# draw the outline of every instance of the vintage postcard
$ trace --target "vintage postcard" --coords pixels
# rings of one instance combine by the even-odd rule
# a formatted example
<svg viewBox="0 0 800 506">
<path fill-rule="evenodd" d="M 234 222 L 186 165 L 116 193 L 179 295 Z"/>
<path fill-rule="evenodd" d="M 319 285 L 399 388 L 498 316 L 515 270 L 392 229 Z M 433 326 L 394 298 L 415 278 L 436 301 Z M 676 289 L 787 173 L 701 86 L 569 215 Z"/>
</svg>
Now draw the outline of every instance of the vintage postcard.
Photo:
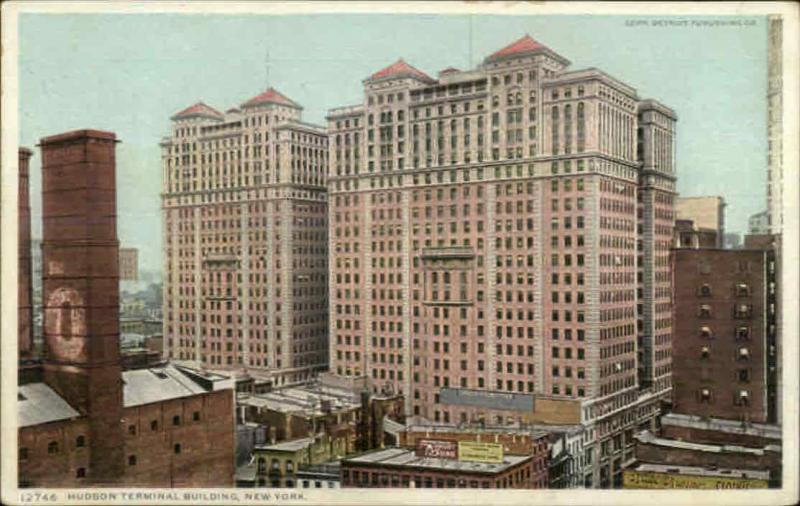
<svg viewBox="0 0 800 506">
<path fill-rule="evenodd" d="M 795 504 L 798 499 L 798 5 L 790 2 L 684 3 L 630 2 L 16 2 L 2 5 L 2 503 L 7 504 L 643 504 Z"/>
</svg>

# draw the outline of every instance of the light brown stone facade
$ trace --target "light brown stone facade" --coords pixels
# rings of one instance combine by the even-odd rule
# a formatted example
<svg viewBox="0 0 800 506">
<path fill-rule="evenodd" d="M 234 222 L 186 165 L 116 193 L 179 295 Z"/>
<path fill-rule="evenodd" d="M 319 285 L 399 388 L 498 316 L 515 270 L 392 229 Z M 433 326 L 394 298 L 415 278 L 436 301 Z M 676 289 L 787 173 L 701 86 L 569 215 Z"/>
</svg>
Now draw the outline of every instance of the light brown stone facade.
<svg viewBox="0 0 800 506">
<path fill-rule="evenodd" d="M 483 419 L 496 423 L 539 421 L 543 409 L 554 414 L 550 422 L 609 423 L 596 436 L 606 438 L 647 417 L 652 404 L 669 393 L 670 336 L 668 254 L 672 231 L 674 183 L 674 112 L 657 102 L 640 100 L 634 89 L 595 69 L 566 72 L 567 60 L 535 42 L 524 39 L 489 57 L 476 70 L 443 72 L 434 80 L 401 61 L 364 80 L 364 103 L 330 110 L 330 264 L 331 372 L 347 377 L 369 376 L 373 389 L 404 392 L 407 414 L 446 424 Z M 649 364 L 637 382 L 637 350 L 647 353 Z M 619 409 L 650 402 L 629 417 Z M 466 392 L 455 404 L 452 391 Z M 462 402 L 466 395 L 482 400 Z"/>
<path fill-rule="evenodd" d="M 327 137 L 324 129 L 300 121 L 302 107 L 271 89 L 224 115 L 200 103 L 172 116 L 172 135 L 162 141 L 164 242 L 164 332 L 166 356 L 217 369 L 256 369 L 274 374 L 276 386 L 306 380 L 327 363 L 327 167 Z"/>
</svg>

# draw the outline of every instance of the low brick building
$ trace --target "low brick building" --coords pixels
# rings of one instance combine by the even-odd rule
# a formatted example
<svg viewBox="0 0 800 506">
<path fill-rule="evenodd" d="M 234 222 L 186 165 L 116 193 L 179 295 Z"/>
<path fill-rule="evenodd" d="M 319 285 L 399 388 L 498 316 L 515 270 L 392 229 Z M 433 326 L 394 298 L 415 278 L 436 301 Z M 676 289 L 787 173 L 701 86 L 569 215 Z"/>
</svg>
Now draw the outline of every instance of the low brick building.
<svg viewBox="0 0 800 506">
<path fill-rule="evenodd" d="M 232 380 L 219 376 L 205 376 L 199 372 L 168 365 L 163 367 L 125 371 L 121 376 L 123 399 L 122 417 L 116 429 L 122 434 L 122 474 L 106 485 L 153 487 L 216 487 L 233 486 L 234 464 L 234 429 Z M 89 420 L 43 381 L 20 385 L 18 399 L 19 420 L 18 449 L 19 487 L 83 488 L 91 485 L 87 478 L 90 456 L 95 443 L 89 435 Z"/>
<path fill-rule="evenodd" d="M 535 477 L 541 474 L 542 469 L 536 467 L 542 461 L 535 461 L 533 455 L 504 455 L 502 462 L 495 463 L 466 461 L 448 458 L 435 458 L 417 455 L 415 450 L 400 448 L 388 448 L 368 452 L 341 460 L 341 488 L 506 488 L 523 489 L 546 488 L 546 481 L 535 481 Z M 547 470 L 545 465 L 544 469 L 545 477 Z"/>
</svg>

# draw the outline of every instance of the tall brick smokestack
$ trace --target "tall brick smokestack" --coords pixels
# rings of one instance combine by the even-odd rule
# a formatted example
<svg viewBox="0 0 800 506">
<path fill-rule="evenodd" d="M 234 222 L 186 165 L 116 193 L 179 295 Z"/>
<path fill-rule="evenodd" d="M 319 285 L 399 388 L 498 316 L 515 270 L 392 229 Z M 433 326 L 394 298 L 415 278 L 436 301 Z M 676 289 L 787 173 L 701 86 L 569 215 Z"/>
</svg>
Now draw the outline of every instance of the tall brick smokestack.
<svg viewBox="0 0 800 506">
<path fill-rule="evenodd" d="M 118 244 L 116 228 L 115 161 L 116 134 L 94 130 L 79 130 L 41 139 L 43 188 L 43 291 L 45 352 L 44 381 L 89 419 L 88 447 L 91 452 L 87 480 L 97 486 L 118 484 L 123 472 L 122 389 L 119 349 L 119 287 Z"/>
<path fill-rule="evenodd" d="M 18 154 L 18 167 L 19 171 L 18 180 L 18 348 L 19 358 L 28 358 L 32 356 L 33 350 L 33 339 L 32 282 L 31 237 L 31 225 L 29 191 L 29 160 L 33 153 L 28 148 L 20 148 Z"/>
</svg>

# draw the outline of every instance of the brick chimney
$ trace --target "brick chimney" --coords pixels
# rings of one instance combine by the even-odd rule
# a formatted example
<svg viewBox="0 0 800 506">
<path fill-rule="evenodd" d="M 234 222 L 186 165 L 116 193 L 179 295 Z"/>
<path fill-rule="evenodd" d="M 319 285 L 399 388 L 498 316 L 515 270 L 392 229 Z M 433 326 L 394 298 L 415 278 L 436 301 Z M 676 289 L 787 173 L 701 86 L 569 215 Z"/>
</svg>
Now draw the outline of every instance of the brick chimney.
<svg viewBox="0 0 800 506">
<path fill-rule="evenodd" d="M 116 138 L 114 133 L 92 130 L 79 130 L 41 139 L 43 194 L 43 293 L 45 350 L 44 380 L 89 420 L 88 446 L 91 453 L 87 479 L 96 486 L 118 484 L 124 469 L 124 451 L 121 419 L 123 403 L 119 345 L 119 288 L 118 243 L 116 230 L 115 151 Z"/>
</svg>

